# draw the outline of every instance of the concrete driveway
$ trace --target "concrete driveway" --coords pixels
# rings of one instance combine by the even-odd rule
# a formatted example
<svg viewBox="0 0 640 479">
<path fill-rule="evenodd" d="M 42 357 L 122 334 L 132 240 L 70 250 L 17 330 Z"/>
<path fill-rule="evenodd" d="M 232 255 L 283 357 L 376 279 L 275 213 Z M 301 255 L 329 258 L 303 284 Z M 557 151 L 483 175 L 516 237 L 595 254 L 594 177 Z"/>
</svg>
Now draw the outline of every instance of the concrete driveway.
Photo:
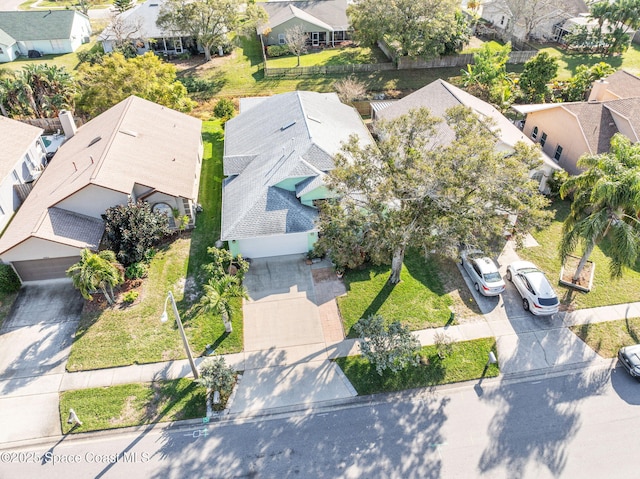
<svg viewBox="0 0 640 479">
<path fill-rule="evenodd" d="M 484 297 L 474 289 L 469 278 L 464 270 L 460 268 L 462 274 L 474 297 L 489 324 L 496 339 L 501 371 L 505 374 L 526 372 L 561 366 L 569 366 L 581 363 L 597 361 L 601 359 L 596 353 L 566 327 L 564 320 L 565 315 L 562 311 L 552 316 L 536 316 L 524 310 L 521 297 L 513 284 L 505 279 L 507 289 L 500 297 Z M 497 260 L 501 275 L 506 279 L 506 268 L 512 262 L 520 259 L 513 247 L 512 243 L 508 242 Z M 528 246 L 536 246 L 535 240 L 531 238 Z M 549 278 L 553 285 L 554 279 Z"/>
<path fill-rule="evenodd" d="M 312 266 L 305 264 L 303 255 L 286 256 L 254 259 L 244 282 L 251 299 L 244 302 L 244 339 L 245 345 L 244 376 L 240 383 L 231 408 L 232 412 L 248 412 L 268 408 L 274 408 L 313 403 L 355 396 L 355 391 L 337 365 L 329 360 L 336 344 L 335 323 L 340 322 L 333 293 L 339 294 L 340 288 L 325 279 L 317 288 L 314 279 L 324 275 L 315 275 Z M 314 268 L 325 268 L 330 265 L 314 265 Z"/>
<path fill-rule="evenodd" d="M 81 296 L 69 281 L 53 281 L 30 284 L 22 287 L 14 304 L 0 331 L 0 425 L 0 443 L 60 434 L 58 403 L 58 391 L 83 305 Z"/>
</svg>

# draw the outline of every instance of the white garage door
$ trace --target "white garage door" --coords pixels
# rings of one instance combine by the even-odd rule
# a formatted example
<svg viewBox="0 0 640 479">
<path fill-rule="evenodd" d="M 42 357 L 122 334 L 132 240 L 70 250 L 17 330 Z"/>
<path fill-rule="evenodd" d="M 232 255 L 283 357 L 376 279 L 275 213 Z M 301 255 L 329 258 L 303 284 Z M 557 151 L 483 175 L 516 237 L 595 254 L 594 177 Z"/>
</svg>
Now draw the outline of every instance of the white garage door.
<svg viewBox="0 0 640 479">
<path fill-rule="evenodd" d="M 243 257 L 254 258 L 285 255 L 301 253 L 306 253 L 308 250 L 308 233 L 296 233 L 290 234 L 239 240 L 239 249 Z"/>
</svg>

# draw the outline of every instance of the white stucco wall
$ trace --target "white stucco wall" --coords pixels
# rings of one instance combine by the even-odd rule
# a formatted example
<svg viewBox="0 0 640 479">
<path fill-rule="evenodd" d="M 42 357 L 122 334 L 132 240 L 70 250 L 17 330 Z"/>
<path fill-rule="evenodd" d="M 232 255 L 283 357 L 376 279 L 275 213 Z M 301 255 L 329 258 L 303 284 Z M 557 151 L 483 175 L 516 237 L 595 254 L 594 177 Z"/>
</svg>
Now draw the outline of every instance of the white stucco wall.
<svg viewBox="0 0 640 479">
<path fill-rule="evenodd" d="M 100 218 L 109 207 L 127 203 L 128 199 L 128 195 L 94 185 L 89 185 L 71 196 L 55 205 L 63 209 L 86 215 L 91 217 Z"/>
<path fill-rule="evenodd" d="M 1 260 L 7 263 L 15 261 L 32 260 L 63 257 L 74 256 L 80 254 L 81 248 L 77 248 L 37 238 L 30 238 L 11 249 L 3 254 Z"/>
</svg>

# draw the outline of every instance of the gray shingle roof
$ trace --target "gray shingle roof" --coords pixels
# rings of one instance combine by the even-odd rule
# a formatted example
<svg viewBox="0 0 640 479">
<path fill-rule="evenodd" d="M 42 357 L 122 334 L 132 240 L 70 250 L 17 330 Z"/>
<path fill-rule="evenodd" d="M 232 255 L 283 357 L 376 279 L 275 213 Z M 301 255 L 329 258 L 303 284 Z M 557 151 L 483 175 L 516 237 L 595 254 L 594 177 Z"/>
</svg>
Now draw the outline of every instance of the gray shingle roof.
<svg viewBox="0 0 640 479">
<path fill-rule="evenodd" d="M 578 103 L 568 103 L 563 105 L 564 108 L 576 116 L 585 135 L 588 144 L 592 154 L 597 154 L 604 153 L 609 151 L 611 137 L 618 131 L 613 118 L 608 110 L 603 103 L 596 103 L 580 102 Z"/>
<path fill-rule="evenodd" d="M 104 222 L 100 219 L 72 212 L 59 208 L 54 207 L 49 209 L 40 228 L 44 235 L 52 240 L 78 247 L 97 250 L 104 232 Z"/>
<path fill-rule="evenodd" d="M 145 2 L 137 5 L 133 8 L 125 11 L 118 16 L 123 26 L 127 29 L 135 30 L 136 37 L 142 39 L 180 36 L 179 32 L 167 32 L 161 28 L 156 23 L 161 9 L 165 0 L 148 0 Z M 99 35 L 99 40 L 116 40 L 117 36 L 113 29 L 112 23 Z"/>
<path fill-rule="evenodd" d="M 364 144 L 373 142 L 366 128 L 355 110 L 339 101 L 337 95 L 296 91 L 267 98 L 226 123 L 224 153 L 225 171 L 233 169 L 226 166 L 227 158 L 235 165 L 236 158 L 254 156 L 253 160 L 239 173 L 224 181 L 223 190 L 222 240 L 237 239 L 314 230 L 313 223 L 317 214 L 314 208 L 302 205 L 296 197 L 296 192 L 283 190 L 278 185 L 285 180 L 315 178 L 334 167 L 332 156 L 340 150 L 351 134 L 357 135 Z"/>
<path fill-rule="evenodd" d="M 299 1 L 271 1 L 259 4 L 267 11 L 269 18 L 268 23 L 258 28 L 259 32 L 263 32 L 268 27 L 272 29 L 277 26 L 293 18 L 299 18 L 314 23 L 318 23 L 324 27 L 328 26 L 334 30 L 343 31 L 349 29 L 349 21 L 346 12 L 347 4 L 347 0 L 321 0 Z"/>
<path fill-rule="evenodd" d="M 74 10 L 45 10 L 41 11 L 0 11 L 0 29 L 4 30 L 10 36 L 19 41 L 50 40 L 66 39 L 70 38 L 74 19 L 76 15 L 82 16 L 86 18 L 86 16 L 79 12 Z"/>
</svg>

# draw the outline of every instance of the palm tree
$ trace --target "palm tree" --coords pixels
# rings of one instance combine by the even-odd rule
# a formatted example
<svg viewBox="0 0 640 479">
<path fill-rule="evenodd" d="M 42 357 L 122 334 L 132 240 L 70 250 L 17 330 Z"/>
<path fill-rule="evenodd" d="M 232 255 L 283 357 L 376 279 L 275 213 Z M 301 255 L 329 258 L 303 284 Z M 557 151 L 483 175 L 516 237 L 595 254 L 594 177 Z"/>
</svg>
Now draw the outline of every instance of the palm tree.
<svg viewBox="0 0 640 479">
<path fill-rule="evenodd" d="M 231 305 L 232 298 L 241 298 L 248 299 L 248 295 L 246 290 L 240 283 L 237 277 L 226 274 L 225 275 L 211 279 L 204 286 L 204 293 L 198 305 L 198 309 L 203 312 L 217 314 L 221 315 L 227 333 L 232 332 L 232 325 L 230 321 L 232 312 Z"/>
<path fill-rule="evenodd" d="M 101 290 L 109 304 L 113 304 L 115 300 L 113 292 L 113 287 L 123 282 L 123 276 L 121 271 L 117 265 L 115 254 L 107 249 L 96 254 L 85 248 L 81 253 L 81 258 L 79 262 L 71 266 L 67 271 L 67 275 L 71 277 L 74 285 L 81 293 L 84 298 L 88 300 L 93 300 L 92 293 L 99 289 Z"/>
<path fill-rule="evenodd" d="M 577 281 L 588 259 L 596 245 L 605 238 L 609 239 L 610 273 L 612 278 L 622 276 L 623 266 L 633 266 L 640 252 L 640 144 L 632 144 L 628 138 L 618 133 L 612 138 L 610 153 L 582 156 L 577 164 L 586 170 L 578 176 L 570 177 L 559 190 L 563 199 L 570 194 L 574 194 L 570 213 L 563 225 L 560 247 L 560 257 L 563 262 L 581 243 L 583 247 L 583 254 L 572 280 Z"/>
</svg>

